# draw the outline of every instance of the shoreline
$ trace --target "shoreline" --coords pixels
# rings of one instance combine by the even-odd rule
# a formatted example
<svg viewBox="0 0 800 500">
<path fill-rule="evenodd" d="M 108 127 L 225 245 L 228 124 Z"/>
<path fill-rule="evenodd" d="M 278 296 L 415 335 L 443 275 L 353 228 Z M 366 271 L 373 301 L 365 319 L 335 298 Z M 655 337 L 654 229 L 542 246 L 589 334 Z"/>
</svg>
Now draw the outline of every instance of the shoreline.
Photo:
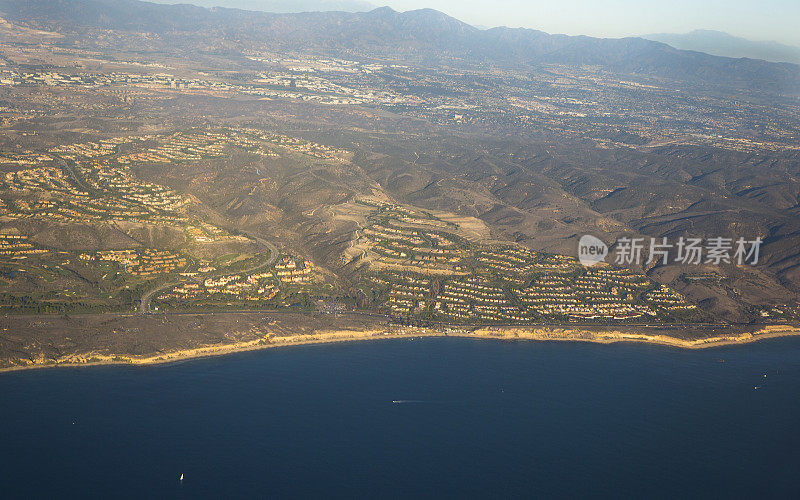
<svg viewBox="0 0 800 500">
<path fill-rule="evenodd" d="M 486 327 L 469 330 L 458 329 L 442 330 L 418 327 L 393 327 L 364 330 L 349 330 L 343 329 L 314 332 L 310 334 L 269 335 L 250 340 L 171 350 L 152 355 L 140 356 L 101 353 L 96 351 L 68 355 L 61 358 L 33 358 L 29 362 L 0 367 L 0 373 L 50 368 L 65 368 L 120 365 L 125 366 L 141 366 L 158 365 L 274 348 L 388 339 L 439 337 L 469 338 L 482 340 L 584 342 L 600 344 L 633 343 L 649 344 L 684 349 L 703 349 L 735 345 L 744 345 L 768 339 L 796 336 L 800 336 L 800 327 L 787 325 L 767 325 L 751 332 L 734 333 L 691 339 L 686 339 L 664 334 L 631 333 L 620 330 L 596 331 L 571 327 L 535 328 L 513 327 Z"/>
</svg>

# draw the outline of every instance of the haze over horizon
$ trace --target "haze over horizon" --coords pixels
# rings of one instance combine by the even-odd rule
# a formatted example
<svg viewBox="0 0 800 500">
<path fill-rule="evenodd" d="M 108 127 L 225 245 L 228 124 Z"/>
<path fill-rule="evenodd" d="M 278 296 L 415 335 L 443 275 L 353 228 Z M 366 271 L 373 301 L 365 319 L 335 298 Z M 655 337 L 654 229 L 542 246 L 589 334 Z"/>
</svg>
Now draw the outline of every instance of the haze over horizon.
<svg viewBox="0 0 800 500">
<path fill-rule="evenodd" d="M 555 34 L 580 35 L 614 38 L 659 33 L 685 33 L 698 29 L 715 30 L 756 41 L 773 41 L 800 46 L 800 32 L 796 29 L 800 16 L 800 3 L 792 0 L 699 0 L 676 0 L 669 2 L 658 0 L 607 0 L 600 2 L 589 0 L 563 0 L 556 2 L 545 0 L 498 0 L 489 4 L 481 1 L 447 0 L 379 0 L 370 2 L 318 0 L 341 9 L 343 4 L 364 5 L 364 10 L 368 10 L 367 2 L 379 6 L 385 5 L 399 11 L 433 8 L 470 24 L 489 27 L 500 26 L 531 28 Z M 258 10 L 260 5 L 280 3 L 272 0 L 151 0 L 157 3 L 190 3 L 203 6 L 219 5 Z M 313 2 L 303 2 L 303 7 Z"/>
</svg>

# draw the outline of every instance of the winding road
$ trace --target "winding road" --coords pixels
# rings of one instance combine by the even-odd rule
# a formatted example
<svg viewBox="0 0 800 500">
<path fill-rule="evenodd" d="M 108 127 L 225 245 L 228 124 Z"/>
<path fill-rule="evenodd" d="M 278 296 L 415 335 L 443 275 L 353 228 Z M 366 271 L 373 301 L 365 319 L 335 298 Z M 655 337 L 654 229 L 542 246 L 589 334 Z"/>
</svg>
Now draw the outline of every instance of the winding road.
<svg viewBox="0 0 800 500">
<path fill-rule="evenodd" d="M 188 277 L 184 279 L 171 282 L 158 286 L 145 292 L 140 299 L 139 314 L 151 314 L 150 306 L 153 297 L 162 291 L 180 284 L 192 281 L 200 283 L 206 278 L 218 278 L 238 274 L 249 274 L 271 266 L 276 261 L 279 254 L 277 247 L 275 245 L 251 232 L 244 231 L 243 233 L 261 245 L 265 246 L 270 252 L 270 257 L 266 262 L 250 268 L 229 273 L 225 273 L 206 276 L 202 279 L 195 277 Z"/>
<path fill-rule="evenodd" d="M 272 243 L 249 231 L 242 231 L 242 234 L 246 235 L 257 243 L 267 248 L 270 252 L 270 256 L 267 261 L 251 268 L 229 273 L 224 273 L 207 276 L 217 278 L 237 274 L 249 274 L 254 272 L 271 266 L 277 259 L 279 253 L 277 247 Z M 139 314 L 148 314 L 151 312 L 150 305 L 154 296 L 160 292 L 186 282 L 193 281 L 198 283 L 204 281 L 196 277 L 185 277 L 187 278 L 169 282 L 148 290 L 142 295 L 138 310 Z M 85 181 L 82 176 L 76 171 L 71 163 L 66 161 L 62 158 L 56 156 L 57 162 L 80 188 L 91 193 L 101 193 Z M 112 222 L 109 226 L 124 234 L 129 238 L 144 246 L 144 243 L 137 240 L 122 230 L 116 222 Z"/>
</svg>

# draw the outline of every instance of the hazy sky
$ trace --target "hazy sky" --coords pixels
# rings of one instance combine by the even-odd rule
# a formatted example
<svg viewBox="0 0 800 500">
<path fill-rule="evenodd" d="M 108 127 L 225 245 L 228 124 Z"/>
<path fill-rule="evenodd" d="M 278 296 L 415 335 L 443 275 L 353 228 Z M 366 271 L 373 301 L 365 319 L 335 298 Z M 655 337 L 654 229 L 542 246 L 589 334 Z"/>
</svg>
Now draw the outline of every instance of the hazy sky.
<svg viewBox="0 0 800 500">
<path fill-rule="evenodd" d="M 800 46 L 800 0 L 482 0 L 370 0 L 377 5 L 388 5 L 397 10 L 406 10 L 429 7 L 439 10 L 472 24 L 491 26 L 529 27 L 552 33 L 579 34 L 614 37 L 662 32 L 682 33 L 696 29 L 714 29 L 756 40 L 774 40 Z"/>
</svg>

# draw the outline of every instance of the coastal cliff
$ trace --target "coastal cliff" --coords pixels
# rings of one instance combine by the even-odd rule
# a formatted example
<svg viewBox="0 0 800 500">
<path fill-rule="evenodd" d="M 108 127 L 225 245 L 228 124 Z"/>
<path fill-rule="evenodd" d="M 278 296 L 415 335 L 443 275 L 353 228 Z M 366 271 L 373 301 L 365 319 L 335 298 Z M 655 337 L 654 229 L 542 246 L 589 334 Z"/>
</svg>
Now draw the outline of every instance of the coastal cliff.
<svg viewBox="0 0 800 500">
<path fill-rule="evenodd" d="M 454 337 L 516 341 L 573 341 L 602 343 L 639 342 L 691 349 L 746 343 L 771 338 L 800 335 L 800 327 L 785 324 L 750 327 L 718 327 L 709 329 L 629 326 L 605 327 L 580 326 L 494 327 L 413 327 L 390 324 L 385 319 L 356 314 L 324 315 L 261 313 L 188 314 L 182 315 L 104 315 L 32 317 L 21 316 L 0 318 L 0 371 L 63 366 L 82 366 L 112 364 L 147 365 L 268 348 L 339 342 L 418 337 Z"/>
</svg>

